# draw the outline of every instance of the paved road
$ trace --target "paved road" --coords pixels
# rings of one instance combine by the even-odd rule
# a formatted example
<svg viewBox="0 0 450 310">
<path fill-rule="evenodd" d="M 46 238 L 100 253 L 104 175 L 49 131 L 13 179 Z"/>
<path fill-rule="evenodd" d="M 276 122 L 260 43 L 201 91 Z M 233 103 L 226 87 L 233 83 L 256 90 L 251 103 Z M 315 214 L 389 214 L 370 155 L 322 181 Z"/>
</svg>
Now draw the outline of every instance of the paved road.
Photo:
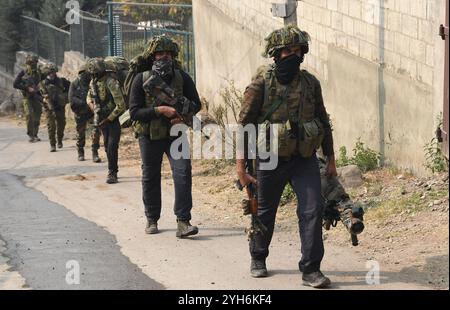
<svg viewBox="0 0 450 310">
<path fill-rule="evenodd" d="M 226 227 L 207 217 L 202 216 L 202 202 L 194 198 L 196 207 L 193 212 L 195 222 L 200 224 L 200 234 L 194 238 L 180 240 L 175 237 L 175 218 L 172 212 L 173 195 L 171 186 L 163 185 L 163 213 L 160 222 L 161 234 L 149 236 L 143 233 L 145 222 L 141 200 L 139 167 L 120 169 L 120 184 L 110 185 L 104 184 L 106 168 L 104 163 L 96 164 L 89 161 L 81 163 L 76 161 L 74 141 L 65 141 L 65 148 L 57 153 L 48 153 L 48 142 L 28 144 L 23 129 L 4 119 L 0 120 L 0 253 L 0 288 L 27 287 L 33 289 L 164 289 L 309 289 L 301 286 L 297 263 L 299 256 L 298 236 L 285 232 L 276 232 L 268 261 L 270 277 L 263 279 L 254 279 L 248 276 L 249 261 L 247 241 L 242 227 Z M 334 289 L 424 289 L 401 273 L 381 269 L 381 285 L 367 285 L 365 279 L 367 273 L 366 258 L 351 248 L 342 248 L 327 244 L 323 270 L 332 280 Z M 73 269 L 66 269 L 66 262 L 76 260 L 80 267 L 80 285 L 67 285 L 66 274 Z"/>
</svg>

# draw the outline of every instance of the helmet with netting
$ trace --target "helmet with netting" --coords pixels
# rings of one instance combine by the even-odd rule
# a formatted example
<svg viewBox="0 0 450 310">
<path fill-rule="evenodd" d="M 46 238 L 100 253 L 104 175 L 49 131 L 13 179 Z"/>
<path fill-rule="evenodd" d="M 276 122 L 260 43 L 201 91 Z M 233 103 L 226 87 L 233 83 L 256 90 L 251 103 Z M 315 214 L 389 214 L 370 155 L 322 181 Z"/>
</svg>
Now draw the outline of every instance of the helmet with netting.
<svg viewBox="0 0 450 310">
<path fill-rule="evenodd" d="M 25 62 L 27 65 L 31 65 L 32 64 L 36 65 L 38 62 L 39 58 L 36 54 L 30 53 L 26 55 Z"/>
<path fill-rule="evenodd" d="M 86 70 L 89 74 L 94 75 L 102 75 L 106 70 L 106 66 L 103 58 L 92 58 L 88 60 L 86 64 Z"/>
<path fill-rule="evenodd" d="M 265 50 L 263 54 L 264 57 L 277 57 L 278 52 L 285 48 L 296 46 L 302 46 L 302 52 L 306 55 L 309 51 L 309 44 L 310 38 L 309 34 L 305 31 L 300 30 L 297 26 L 290 25 L 273 31 L 265 38 L 266 44 Z"/>
<path fill-rule="evenodd" d="M 51 63 L 47 63 L 41 67 L 41 73 L 44 75 L 48 75 L 52 73 L 56 73 L 58 70 L 57 66 L 55 64 Z"/>
<path fill-rule="evenodd" d="M 178 57 L 179 51 L 179 47 L 177 43 L 167 36 L 165 35 L 158 35 L 160 36 L 156 36 L 150 41 L 146 50 L 143 54 L 143 57 L 147 59 L 152 58 L 153 58 L 155 53 L 158 52 L 170 52 L 172 53 L 174 58 Z"/>
</svg>

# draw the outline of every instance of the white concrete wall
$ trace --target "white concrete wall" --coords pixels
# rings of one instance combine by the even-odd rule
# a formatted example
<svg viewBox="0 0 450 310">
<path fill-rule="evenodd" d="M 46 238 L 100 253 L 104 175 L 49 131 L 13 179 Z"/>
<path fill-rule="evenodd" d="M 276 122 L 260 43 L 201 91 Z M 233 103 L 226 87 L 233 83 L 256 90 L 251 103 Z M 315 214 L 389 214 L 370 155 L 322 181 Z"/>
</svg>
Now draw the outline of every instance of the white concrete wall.
<svg viewBox="0 0 450 310">
<path fill-rule="evenodd" d="M 444 43 L 438 35 L 438 29 L 445 17 L 445 0 L 303 0 L 298 2 L 297 18 L 300 28 L 309 32 L 312 38 L 311 51 L 306 57 L 304 66 L 321 80 L 326 105 L 333 121 L 336 151 L 343 145 L 350 151 L 359 136 L 371 148 L 385 152 L 387 161 L 420 174 L 425 174 L 423 146 L 432 138 L 436 125 L 436 116 L 442 111 L 443 93 Z M 258 66 L 268 61 L 260 56 L 264 46 L 264 37 L 274 29 L 283 26 L 282 20 L 271 18 L 270 2 L 283 2 L 272 0 L 194 0 L 194 25 L 196 45 L 197 81 L 200 92 L 214 105 L 220 102 L 219 90 L 226 85 L 226 80 L 235 80 L 236 85 L 243 90 Z"/>
</svg>

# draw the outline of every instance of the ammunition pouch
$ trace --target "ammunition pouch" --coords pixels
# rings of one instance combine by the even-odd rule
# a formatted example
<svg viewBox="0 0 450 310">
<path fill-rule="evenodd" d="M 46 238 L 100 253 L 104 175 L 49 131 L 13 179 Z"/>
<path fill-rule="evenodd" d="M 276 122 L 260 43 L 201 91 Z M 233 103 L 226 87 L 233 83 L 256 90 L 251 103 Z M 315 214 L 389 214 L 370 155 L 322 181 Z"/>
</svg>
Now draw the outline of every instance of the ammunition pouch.
<svg viewBox="0 0 450 310">
<path fill-rule="evenodd" d="M 321 145 L 324 138 L 324 129 L 322 124 L 318 118 L 316 118 L 311 121 L 301 124 L 299 129 L 300 135 L 298 146 L 298 151 L 300 155 L 305 158 L 311 157 Z"/>
</svg>

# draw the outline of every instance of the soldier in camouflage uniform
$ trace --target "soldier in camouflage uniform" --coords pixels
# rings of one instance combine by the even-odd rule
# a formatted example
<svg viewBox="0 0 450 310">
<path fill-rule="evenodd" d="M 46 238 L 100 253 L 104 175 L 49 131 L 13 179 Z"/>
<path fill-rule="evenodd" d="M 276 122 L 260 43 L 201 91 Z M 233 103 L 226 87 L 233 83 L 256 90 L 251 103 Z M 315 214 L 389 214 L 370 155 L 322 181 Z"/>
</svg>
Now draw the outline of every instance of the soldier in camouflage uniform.
<svg viewBox="0 0 450 310">
<path fill-rule="evenodd" d="M 200 110 L 201 104 L 195 85 L 191 77 L 180 68 L 177 58 L 179 51 L 178 45 L 165 35 L 154 37 L 150 42 L 148 48 L 141 58 L 141 66 L 148 66 L 135 76 L 132 83 L 130 95 L 130 113 L 135 132 L 139 140 L 142 162 L 142 179 L 143 199 L 147 221 L 145 232 L 149 234 L 154 234 L 158 232 L 157 222 L 160 218 L 161 208 L 161 166 L 163 157 L 166 153 L 171 166 L 175 189 L 175 197 L 174 212 L 177 218 L 177 228 L 176 237 L 182 238 L 198 234 L 198 227 L 191 225 L 192 195 L 191 191 L 192 183 L 191 163 L 190 159 L 184 158 L 176 159 L 172 157 L 170 150 L 171 145 L 175 138 L 170 136 L 170 130 L 173 124 L 181 123 L 182 119 L 174 107 L 170 106 L 158 97 L 157 93 L 145 87 L 147 81 L 157 79 L 171 89 L 177 99 L 182 98 L 189 101 L 190 107 L 194 114 Z M 135 67 L 134 61 L 132 62 L 132 71 Z"/>
<path fill-rule="evenodd" d="M 63 146 L 64 131 L 66 123 L 65 108 L 68 101 L 67 94 L 70 86 L 70 82 L 67 79 L 58 77 L 57 74 L 58 69 L 56 65 L 51 63 L 45 65 L 42 70 L 42 73 L 46 78 L 40 82 L 40 88 L 43 98 L 43 106 L 46 114 L 47 122 L 47 126 L 50 145 L 50 152 L 56 152 L 56 146 L 61 149 Z"/>
<path fill-rule="evenodd" d="M 78 76 L 71 84 L 69 91 L 69 99 L 71 110 L 74 112 L 77 132 L 77 141 L 78 161 L 84 161 L 85 159 L 84 149 L 86 141 L 86 132 L 88 124 L 92 123 L 94 114 L 88 105 L 86 101 L 91 78 L 86 69 L 86 65 L 83 65 L 79 71 Z M 100 146 L 100 131 L 98 127 L 92 126 L 91 136 L 92 142 L 92 161 L 99 164 L 101 160 L 98 154 L 98 150 Z"/>
<path fill-rule="evenodd" d="M 87 70 L 92 78 L 88 93 L 87 101 L 89 105 L 93 107 L 94 115 L 94 126 L 98 127 L 102 133 L 108 161 L 108 173 L 106 183 L 113 184 L 118 182 L 118 152 L 121 133 L 121 129 L 118 117 L 126 110 L 126 105 L 123 93 L 119 82 L 114 74 L 107 72 L 105 63 L 102 58 L 92 58 L 87 63 Z"/>
<path fill-rule="evenodd" d="M 38 67 L 38 56 L 29 53 L 26 57 L 26 69 L 19 72 L 13 84 L 14 88 L 22 91 L 23 99 L 23 103 L 26 120 L 27 134 L 29 137 L 29 143 L 40 141 L 38 134 L 42 109 L 41 102 L 42 98 L 39 92 L 39 83 L 43 77 Z"/>
<path fill-rule="evenodd" d="M 250 270 L 253 277 L 267 277 L 266 259 L 269 253 L 269 247 L 272 237 L 277 209 L 285 185 L 290 181 L 298 200 L 297 214 L 299 221 L 302 257 L 299 263 L 299 268 L 302 273 L 303 284 L 319 288 L 330 285 L 330 280 L 321 273 L 320 266 L 324 253 L 322 237 L 322 222 L 323 200 L 321 196 L 321 181 L 316 149 L 320 147 L 327 159 L 327 175 L 332 176 L 336 174 L 331 126 L 323 101 L 320 83 L 316 78 L 305 70 L 300 70 L 300 65 L 309 50 L 309 35 L 294 26 L 287 26 L 271 33 L 266 39 L 266 47 L 264 56 L 274 58 L 273 64 L 259 68 L 251 83 L 244 92 L 244 102 L 240 112 L 239 124 L 269 125 L 278 124 L 278 166 L 273 170 L 261 170 L 259 164 L 263 159 L 257 159 L 256 176 L 249 175 L 245 169 L 246 160 L 237 159 L 237 172 L 241 183 L 244 187 L 250 183 L 257 185 L 258 205 L 258 218 L 268 231 L 255 233 L 250 239 L 251 266 Z"/>
</svg>

